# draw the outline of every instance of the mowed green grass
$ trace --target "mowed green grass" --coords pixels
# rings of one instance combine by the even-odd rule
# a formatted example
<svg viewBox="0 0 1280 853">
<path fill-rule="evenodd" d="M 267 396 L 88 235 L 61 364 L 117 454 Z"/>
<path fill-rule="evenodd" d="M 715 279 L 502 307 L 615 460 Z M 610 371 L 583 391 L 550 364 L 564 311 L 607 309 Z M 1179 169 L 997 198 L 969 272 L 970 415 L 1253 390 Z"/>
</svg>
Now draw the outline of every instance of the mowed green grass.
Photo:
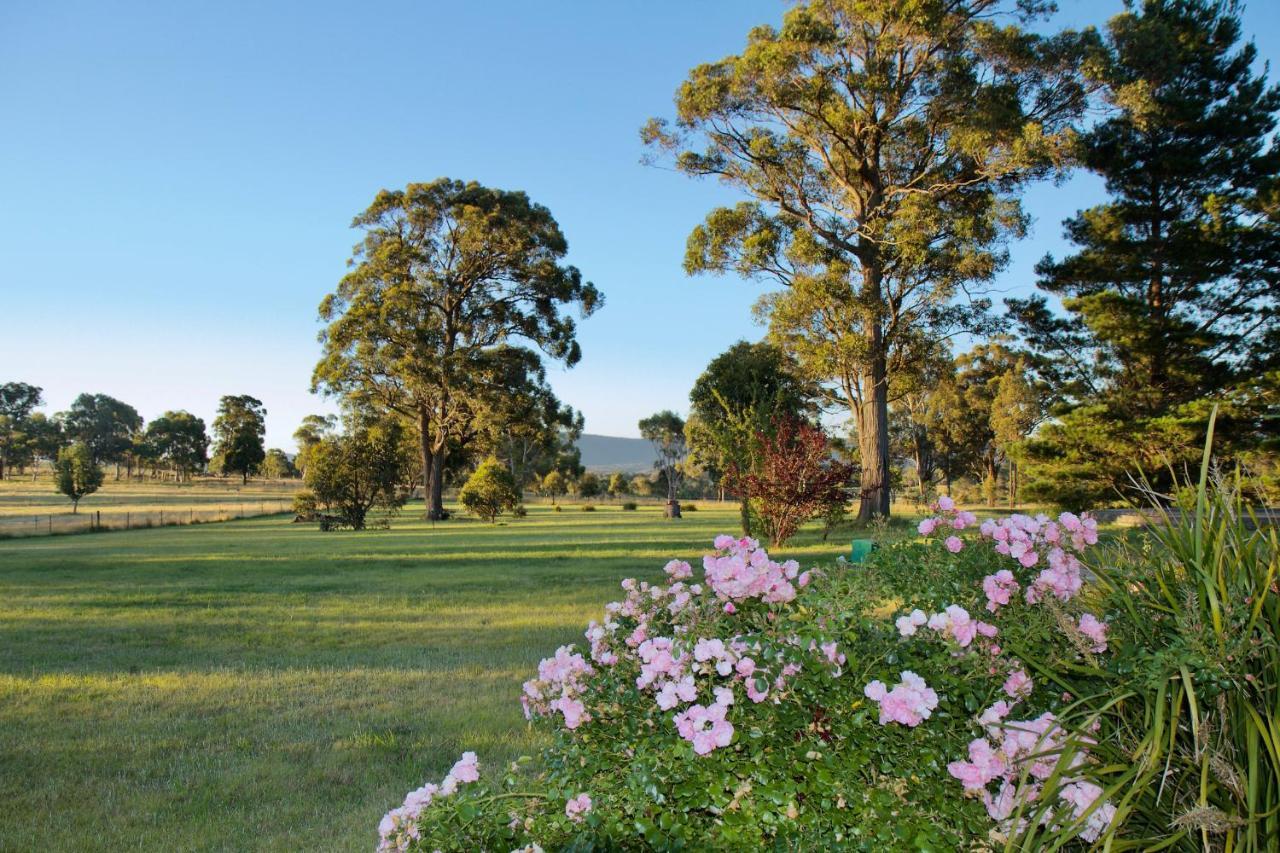
<svg viewBox="0 0 1280 853">
<path fill-rule="evenodd" d="M 524 722 L 518 703 L 520 685 L 559 644 L 575 641 L 629 574 L 655 580 L 673 555 L 695 561 L 718 532 L 734 529 L 734 508 L 703 504 L 681 522 L 664 521 L 655 506 L 628 513 L 607 505 L 592 513 L 531 506 L 529 517 L 494 526 L 466 519 L 433 525 L 406 515 L 385 531 L 326 533 L 276 517 L 198 526 L 0 541 L 0 850 L 369 850 L 379 817 L 411 788 L 442 775 L 463 750 L 475 750 L 489 769 L 539 749 L 544 736 Z M 807 530 L 783 553 L 809 564 L 828 561 L 843 548 Z"/>
</svg>

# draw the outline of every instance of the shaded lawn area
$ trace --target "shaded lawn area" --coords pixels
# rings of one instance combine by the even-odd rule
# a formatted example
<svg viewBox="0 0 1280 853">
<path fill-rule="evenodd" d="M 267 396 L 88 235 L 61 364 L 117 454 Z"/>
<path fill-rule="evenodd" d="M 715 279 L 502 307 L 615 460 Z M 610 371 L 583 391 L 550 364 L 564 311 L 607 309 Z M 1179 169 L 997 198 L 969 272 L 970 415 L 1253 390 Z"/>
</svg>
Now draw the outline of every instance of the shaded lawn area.
<svg viewBox="0 0 1280 853">
<path fill-rule="evenodd" d="M 735 530 L 736 509 L 704 504 L 680 522 L 665 522 L 655 506 L 628 513 L 607 505 L 592 513 L 534 505 L 528 518 L 494 526 L 464 519 L 433 525 L 406 516 L 386 531 L 323 533 L 278 517 L 196 526 L 0 542 L 0 849 L 371 850 L 381 814 L 424 780 L 441 776 L 463 750 L 475 750 L 490 770 L 539 748 L 545 738 L 524 723 L 518 700 L 520 685 L 559 644 L 581 641 L 581 632 L 628 574 L 655 580 L 671 556 L 697 561 L 716 533 Z M 847 537 L 826 543 L 811 529 L 779 554 L 825 563 L 847 548 Z"/>
</svg>

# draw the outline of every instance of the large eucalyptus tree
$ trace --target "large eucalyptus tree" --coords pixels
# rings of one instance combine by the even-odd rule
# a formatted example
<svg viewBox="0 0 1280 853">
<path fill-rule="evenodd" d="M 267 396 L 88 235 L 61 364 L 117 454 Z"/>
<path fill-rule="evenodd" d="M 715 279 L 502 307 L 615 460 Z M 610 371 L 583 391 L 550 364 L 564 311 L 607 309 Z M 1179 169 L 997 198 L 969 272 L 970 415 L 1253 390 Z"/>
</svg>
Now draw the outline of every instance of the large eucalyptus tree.
<svg viewBox="0 0 1280 853">
<path fill-rule="evenodd" d="M 854 415 L 859 439 L 862 476 L 860 518 L 889 514 L 888 408 L 891 376 L 933 349 L 938 339 L 975 326 L 985 313 L 985 301 L 968 299 L 1007 262 L 1003 242 L 1025 228 L 1016 192 L 1023 183 L 1066 166 L 1075 122 L 1087 99 L 1080 69 L 1095 39 L 1092 33 L 1040 36 L 1019 26 L 1048 3 L 990 0 L 812 0 L 788 11 L 780 29 L 764 26 L 751 30 L 744 52 L 694 69 L 677 92 L 675 123 L 652 119 L 642 134 L 649 144 L 674 156 L 678 169 L 693 176 L 713 176 L 746 193 L 750 201 L 713 210 L 689 237 L 685 266 L 688 272 L 730 272 L 775 280 L 785 287 L 760 303 L 774 338 L 796 357 L 802 369 Z"/>
<path fill-rule="evenodd" d="M 351 270 L 321 305 L 323 355 L 313 374 L 313 388 L 350 396 L 370 405 L 399 413 L 417 424 L 430 518 L 443 517 L 442 490 L 450 443 L 473 422 L 475 401 L 484 394 L 494 372 L 486 368 L 499 346 L 528 344 L 571 367 L 581 358 L 574 320 L 561 309 L 575 304 L 586 317 L 602 303 L 601 295 L 574 267 L 562 263 L 568 245 L 550 210 L 529 200 L 528 195 L 447 179 L 379 192 L 372 205 L 352 222 L 365 233 L 350 259 Z"/>
</svg>

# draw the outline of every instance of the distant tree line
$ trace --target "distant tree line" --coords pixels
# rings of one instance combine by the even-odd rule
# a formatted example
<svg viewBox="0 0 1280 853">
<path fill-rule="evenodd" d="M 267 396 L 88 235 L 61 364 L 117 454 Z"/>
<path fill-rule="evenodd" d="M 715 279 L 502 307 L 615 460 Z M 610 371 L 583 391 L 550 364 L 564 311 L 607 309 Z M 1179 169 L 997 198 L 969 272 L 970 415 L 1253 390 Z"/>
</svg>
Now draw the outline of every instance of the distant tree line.
<svg viewBox="0 0 1280 853">
<path fill-rule="evenodd" d="M 41 387 L 17 381 L 0 384 L 0 479 L 21 476 L 43 464 L 52 468 L 59 479 L 70 467 L 58 463 L 64 454 L 74 462 L 75 478 L 86 484 L 96 479 L 86 471 L 112 467 L 115 479 L 143 477 L 188 481 L 196 474 L 239 475 L 244 483 L 251 476 L 274 478 L 298 476 L 293 460 L 282 450 L 264 448 L 266 410 L 261 401 L 245 394 L 221 397 L 211 436 L 203 419 L 184 411 L 167 411 L 147 423 L 133 406 L 105 394 L 80 394 L 65 411 L 50 416 L 38 410 L 44 403 Z"/>
</svg>

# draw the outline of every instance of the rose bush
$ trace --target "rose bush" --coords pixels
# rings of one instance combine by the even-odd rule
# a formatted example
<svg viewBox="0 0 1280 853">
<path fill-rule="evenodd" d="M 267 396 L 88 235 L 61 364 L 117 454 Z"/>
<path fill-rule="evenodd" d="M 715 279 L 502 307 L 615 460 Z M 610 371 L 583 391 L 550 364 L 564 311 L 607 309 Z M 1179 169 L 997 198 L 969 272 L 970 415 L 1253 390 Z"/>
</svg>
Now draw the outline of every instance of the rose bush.
<svg viewBox="0 0 1280 853">
<path fill-rule="evenodd" d="M 542 663 L 521 696 L 529 718 L 556 731 L 540 762 L 521 761 L 499 779 L 455 768 L 442 784 L 415 790 L 381 824 L 380 849 L 521 849 L 825 847 L 951 849 L 971 841 L 1011 837 L 1032 822 L 1093 839 L 1114 814 L 1100 790 L 1076 773 L 1089 762 L 1090 738 L 1057 723 L 1076 698 L 1058 687 L 1052 672 L 1092 667 L 1106 647 L 1107 619 L 1082 606 L 1083 570 L 1079 555 L 1098 539 L 1090 518 L 1014 516 L 981 524 L 943 498 L 920 529 L 925 539 L 882 547 L 864 567 L 802 571 L 794 561 L 777 563 L 753 540 L 718 536 L 699 576 L 683 561 L 668 562 L 663 582 L 623 581 L 624 596 L 588 627 L 583 648 L 563 647 Z"/>
</svg>

